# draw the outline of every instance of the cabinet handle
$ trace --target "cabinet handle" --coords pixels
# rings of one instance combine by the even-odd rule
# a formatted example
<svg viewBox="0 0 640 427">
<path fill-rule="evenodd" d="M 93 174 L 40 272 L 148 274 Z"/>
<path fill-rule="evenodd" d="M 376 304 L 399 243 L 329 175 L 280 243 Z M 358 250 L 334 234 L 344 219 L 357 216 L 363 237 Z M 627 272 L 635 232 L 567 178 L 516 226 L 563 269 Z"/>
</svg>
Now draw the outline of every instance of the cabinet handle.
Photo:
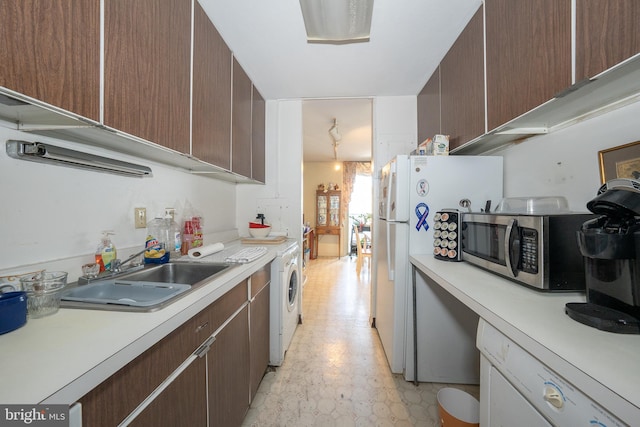
<svg viewBox="0 0 640 427">
<path fill-rule="evenodd" d="M 195 330 L 196 333 L 198 333 L 204 329 L 208 326 L 209 322 L 206 322 L 198 326 Z"/>
<path fill-rule="evenodd" d="M 211 346 L 215 341 L 216 340 L 215 336 L 211 336 L 193 353 L 196 355 L 201 358 L 202 357 L 209 351 Z"/>
</svg>

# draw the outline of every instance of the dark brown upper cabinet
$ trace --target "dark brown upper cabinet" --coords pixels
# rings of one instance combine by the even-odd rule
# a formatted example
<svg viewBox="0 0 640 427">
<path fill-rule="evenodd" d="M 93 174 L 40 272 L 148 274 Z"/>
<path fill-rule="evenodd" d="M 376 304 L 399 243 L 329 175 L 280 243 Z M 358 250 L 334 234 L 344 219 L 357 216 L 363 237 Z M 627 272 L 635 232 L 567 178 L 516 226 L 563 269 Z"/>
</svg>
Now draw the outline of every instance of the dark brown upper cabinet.
<svg viewBox="0 0 640 427">
<path fill-rule="evenodd" d="M 481 7 L 471 19 L 456 41 L 440 63 L 441 111 L 441 132 L 449 137 L 449 148 L 453 149 L 485 133 L 484 80 L 483 12 Z"/>
<path fill-rule="evenodd" d="M 417 120 L 418 126 L 417 132 L 418 138 L 418 143 L 421 143 L 428 138 L 432 138 L 435 134 L 441 134 L 440 123 L 441 118 L 440 103 L 440 67 L 438 66 L 417 97 L 417 106 L 418 116 Z"/>
<path fill-rule="evenodd" d="M 105 22 L 104 121 L 105 125 L 183 153 L 190 153 L 190 107 L 191 45 L 191 0 L 136 0 L 110 0 L 105 2 Z"/>
<path fill-rule="evenodd" d="M 60 0 L 39 1 L 35 0 L 0 1 L 0 85 L 15 91 L 95 121 L 99 121 L 100 99 L 100 0 L 80 0 L 76 1 Z"/>
<path fill-rule="evenodd" d="M 195 2 L 194 19 L 193 99 L 192 154 L 199 159 L 227 170 L 231 170 L 231 143 L 232 53 L 198 2 Z"/>
<path fill-rule="evenodd" d="M 252 88 L 252 83 L 247 74 L 234 57 L 233 64 L 233 75 L 232 120 L 232 170 L 233 172 L 246 177 L 251 177 L 251 150 L 252 144 L 251 140 L 252 132 L 251 128 Z"/>
<path fill-rule="evenodd" d="M 252 104 L 252 122 L 251 126 L 252 132 L 252 147 L 251 151 L 252 165 L 252 179 L 259 182 L 265 183 L 265 164 L 266 160 L 265 155 L 265 100 L 254 85 L 253 87 Z"/>
<path fill-rule="evenodd" d="M 492 130 L 551 99 L 558 93 L 571 85 L 571 0 L 485 0 L 486 32 L 487 112 L 488 130 Z"/>
<path fill-rule="evenodd" d="M 578 82 L 596 75 L 640 52 L 640 2 L 636 0 L 617 0 L 613 1 L 593 0 L 576 0 L 576 81 Z"/>
</svg>

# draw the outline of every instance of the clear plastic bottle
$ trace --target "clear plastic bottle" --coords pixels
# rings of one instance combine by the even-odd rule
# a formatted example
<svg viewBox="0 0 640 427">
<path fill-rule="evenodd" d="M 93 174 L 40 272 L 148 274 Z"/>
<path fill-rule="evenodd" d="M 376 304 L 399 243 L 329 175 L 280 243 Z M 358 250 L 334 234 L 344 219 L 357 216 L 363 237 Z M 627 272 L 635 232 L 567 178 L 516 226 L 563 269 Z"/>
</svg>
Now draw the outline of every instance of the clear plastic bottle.
<svg viewBox="0 0 640 427">
<path fill-rule="evenodd" d="M 147 228 L 148 232 L 148 236 L 155 238 L 163 249 L 166 251 L 170 250 L 170 245 L 168 245 L 168 241 L 169 231 L 167 224 L 164 217 L 159 214 L 155 218 L 148 222 Z"/>
<path fill-rule="evenodd" d="M 177 259 L 182 255 L 181 252 L 182 241 L 180 229 L 178 225 L 173 219 L 174 218 L 168 208 L 164 215 L 165 216 L 158 215 L 148 223 L 148 235 L 154 237 L 161 245 L 164 250 L 169 253 L 171 259 Z"/>
<path fill-rule="evenodd" d="M 176 259 L 182 256 L 181 249 L 182 245 L 181 230 L 174 218 L 175 212 L 174 208 L 167 208 L 165 211 L 165 219 L 168 230 L 167 250 L 170 250 L 170 259 Z"/>
</svg>

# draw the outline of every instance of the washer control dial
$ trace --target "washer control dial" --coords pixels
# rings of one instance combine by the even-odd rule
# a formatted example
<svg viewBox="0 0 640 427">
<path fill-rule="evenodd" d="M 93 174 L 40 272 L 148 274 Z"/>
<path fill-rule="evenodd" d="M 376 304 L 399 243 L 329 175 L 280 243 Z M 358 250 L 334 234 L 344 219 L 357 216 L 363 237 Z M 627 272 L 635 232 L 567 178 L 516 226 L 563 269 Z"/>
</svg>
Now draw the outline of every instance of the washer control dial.
<svg viewBox="0 0 640 427">
<path fill-rule="evenodd" d="M 557 409 L 561 409 L 564 405 L 564 399 L 561 392 L 555 387 L 551 385 L 547 384 L 544 391 L 544 400 Z"/>
</svg>

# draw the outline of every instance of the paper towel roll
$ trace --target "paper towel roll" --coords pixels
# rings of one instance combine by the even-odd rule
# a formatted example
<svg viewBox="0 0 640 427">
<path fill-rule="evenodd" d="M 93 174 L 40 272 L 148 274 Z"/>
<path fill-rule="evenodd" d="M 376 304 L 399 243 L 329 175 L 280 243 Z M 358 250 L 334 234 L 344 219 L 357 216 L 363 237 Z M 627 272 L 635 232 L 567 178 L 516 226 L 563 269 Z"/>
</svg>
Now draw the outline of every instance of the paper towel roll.
<svg viewBox="0 0 640 427">
<path fill-rule="evenodd" d="M 188 253 L 189 258 L 198 259 L 222 251 L 224 248 L 224 244 L 220 242 L 216 243 L 199 247 L 190 249 Z"/>
</svg>

